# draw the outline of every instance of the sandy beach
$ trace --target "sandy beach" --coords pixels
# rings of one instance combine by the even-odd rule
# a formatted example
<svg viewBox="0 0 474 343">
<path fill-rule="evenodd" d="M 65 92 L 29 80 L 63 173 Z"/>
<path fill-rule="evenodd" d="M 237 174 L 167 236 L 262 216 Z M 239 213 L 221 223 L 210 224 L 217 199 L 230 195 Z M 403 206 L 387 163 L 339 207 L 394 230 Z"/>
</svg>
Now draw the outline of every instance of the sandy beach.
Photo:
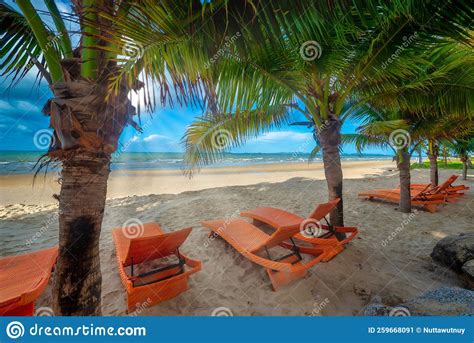
<svg viewBox="0 0 474 343">
<path fill-rule="evenodd" d="M 463 183 L 471 187 L 464 197 L 455 203 L 441 206 L 434 215 L 420 210 L 410 216 L 396 211 L 396 205 L 360 200 L 356 194 L 361 191 L 378 188 L 393 188 L 398 186 L 398 174 L 392 161 L 344 162 L 344 199 L 346 225 L 359 227 L 360 234 L 344 251 L 328 263 L 318 263 L 305 278 L 273 292 L 265 270 L 244 258 L 221 239 L 209 240 L 205 229 L 199 224 L 202 220 L 235 217 L 240 211 L 262 206 L 280 207 L 305 216 L 318 204 L 328 199 L 322 164 L 263 165 L 259 166 L 206 169 L 190 180 L 181 175 L 181 171 L 114 171 L 109 182 L 109 193 L 101 237 L 101 265 L 103 276 L 102 306 L 104 315 L 126 315 L 126 297 L 117 270 L 111 231 L 133 217 L 145 222 L 156 221 L 170 232 L 190 225 L 195 228 L 181 250 L 191 257 L 203 260 L 203 270 L 191 277 L 189 290 L 175 298 L 151 308 L 143 309 L 138 315 L 210 315 L 216 308 L 225 307 L 235 315 L 358 315 L 375 296 L 380 296 L 385 304 L 394 305 L 410 299 L 430 289 L 442 286 L 460 286 L 454 273 L 433 263 L 430 254 L 436 242 L 448 235 L 471 231 L 474 219 L 474 198 L 472 177 Z M 39 249 L 57 244 L 57 202 L 50 196 L 59 189 L 52 174 L 44 179 L 40 176 L 32 188 L 32 175 L 0 176 L 0 221 L 1 256 Z M 412 182 L 417 183 L 428 183 L 429 170 L 412 171 Z M 35 305 L 50 306 L 50 286 Z M 460 171 L 440 170 L 440 180 Z"/>
</svg>

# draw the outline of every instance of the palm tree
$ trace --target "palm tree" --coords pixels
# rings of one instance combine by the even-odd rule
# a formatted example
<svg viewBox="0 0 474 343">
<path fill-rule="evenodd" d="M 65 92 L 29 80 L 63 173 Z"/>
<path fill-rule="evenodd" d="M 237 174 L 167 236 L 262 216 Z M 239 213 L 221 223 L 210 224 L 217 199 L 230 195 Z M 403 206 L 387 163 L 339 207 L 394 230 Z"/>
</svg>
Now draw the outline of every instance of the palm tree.
<svg viewBox="0 0 474 343">
<path fill-rule="evenodd" d="M 467 171 L 470 166 L 472 169 L 472 163 L 470 159 L 470 153 L 474 152 L 474 140 L 472 137 L 474 133 L 471 129 L 471 133 L 469 136 L 457 138 L 450 142 L 448 146 L 460 159 L 463 165 L 462 174 L 462 179 L 467 181 Z"/>
<path fill-rule="evenodd" d="M 130 59 L 143 63 L 154 56 L 148 54 L 129 37 L 118 45 L 111 42 L 111 33 L 120 29 L 117 23 L 123 18 L 134 15 L 134 5 L 132 1 L 72 0 L 72 13 L 61 13 L 54 0 L 45 0 L 46 10 L 41 16 L 29 0 L 16 0 L 17 9 L 0 0 L 0 58 L 3 75 L 9 75 L 14 85 L 32 70 L 37 70 L 41 77 L 48 82 L 53 95 L 42 110 L 50 117 L 50 126 L 55 132 L 42 166 L 53 160 L 62 164 L 59 204 L 59 255 L 54 276 L 53 304 L 56 315 L 101 315 L 101 275 L 99 253 L 99 239 L 104 211 L 109 173 L 112 153 L 117 149 L 118 141 L 124 127 L 130 124 L 139 129 L 139 125 L 133 120 L 137 113 L 128 96 L 131 91 L 137 91 L 144 86 L 138 79 L 138 74 L 151 75 L 149 70 L 141 69 L 122 83 L 115 82 L 117 75 L 121 73 Z M 162 64 L 161 69 L 153 71 L 153 76 L 160 79 L 160 84 L 167 89 L 167 75 Z M 180 94 L 179 80 L 175 79 L 170 82 L 177 86 L 176 97 Z M 51 18 L 55 28 L 48 27 L 44 18 Z M 163 103 L 171 97 L 166 91 L 161 98 Z M 70 31 L 66 28 L 65 19 L 72 22 Z M 72 45 L 73 37 L 77 39 L 77 48 Z M 186 101 L 186 95 L 179 99 Z M 148 101 L 148 108 L 153 105 Z"/>
<path fill-rule="evenodd" d="M 358 133 L 343 135 L 343 141 L 347 143 L 354 143 L 359 152 L 369 146 L 376 146 L 385 148 L 389 147 L 394 151 L 399 172 L 400 188 L 400 194 L 399 211 L 406 213 L 411 213 L 411 185 L 410 160 L 412 155 L 426 139 L 430 140 L 434 137 L 453 137 L 466 134 L 473 122 L 468 118 L 463 120 L 458 117 L 440 116 L 432 116 L 418 117 L 412 113 L 399 111 L 384 111 L 368 106 L 355 116 L 364 123 L 358 129 Z"/>
<path fill-rule="evenodd" d="M 424 86 L 418 89 L 405 88 L 397 94 L 383 93 L 374 94 L 369 88 L 364 90 L 374 95 L 370 100 L 378 106 L 389 108 L 393 111 L 402 111 L 411 113 L 416 120 L 424 119 L 423 123 L 425 139 L 427 140 L 427 152 L 430 164 L 430 181 L 433 187 L 438 185 L 438 158 L 443 140 L 450 139 L 465 132 L 471 121 L 474 105 L 473 92 L 474 76 L 474 61 L 470 44 L 460 44 L 449 39 L 432 46 L 429 50 L 427 58 L 429 62 L 424 71 L 417 78 L 421 80 L 426 78 L 427 74 L 431 80 Z"/>
<path fill-rule="evenodd" d="M 361 12 L 356 3 L 332 2 L 332 6 L 314 4 L 302 1 L 289 4 L 285 2 L 275 4 L 271 1 L 266 8 L 258 8 L 251 22 L 241 29 L 242 36 L 230 50 L 229 58 L 222 58 L 211 66 L 219 106 L 217 111 L 213 111 L 198 119 L 190 126 L 184 138 L 187 162 L 193 167 L 212 162 L 219 158 L 226 149 L 243 144 L 247 139 L 290 122 L 292 113 L 298 113 L 314 124 L 314 132 L 322 151 L 325 174 L 328 186 L 329 199 L 342 198 L 343 179 L 339 152 L 342 109 L 352 94 L 360 89 L 367 89 L 395 96 L 404 90 L 423 86 L 427 80 L 417 80 L 416 77 L 427 63 L 422 52 L 443 41 L 442 36 L 449 36 L 466 41 L 470 34 L 462 28 L 468 24 L 459 16 L 444 19 L 442 24 L 434 13 L 439 13 L 441 3 L 431 2 L 427 5 L 408 6 L 406 2 L 369 2 Z M 330 215 L 332 224 L 343 225 L 343 201 Z M 216 144 L 215 137 L 222 137 L 226 144 Z M 415 81 L 403 84 L 402 79 Z M 448 6 L 445 11 L 450 12 L 455 10 Z M 390 58 L 396 52 L 396 58 Z"/>
</svg>

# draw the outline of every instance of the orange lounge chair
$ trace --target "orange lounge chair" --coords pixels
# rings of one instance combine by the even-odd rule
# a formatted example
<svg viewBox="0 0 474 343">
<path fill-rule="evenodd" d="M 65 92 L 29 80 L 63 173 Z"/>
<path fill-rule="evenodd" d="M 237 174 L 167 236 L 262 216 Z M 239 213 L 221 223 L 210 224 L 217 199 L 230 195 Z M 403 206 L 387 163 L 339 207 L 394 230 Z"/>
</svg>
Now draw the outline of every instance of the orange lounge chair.
<svg viewBox="0 0 474 343">
<path fill-rule="evenodd" d="M 184 242 L 193 228 L 187 228 L 174 232 L 164 233 L 158 223 L 145 223 L 143 227 L 143 234 L 137 238 L 127 238 L 124 233 L 126 229 L 119 228 L 112 231 L 115 245 L 120 276 L 128 294 L 128 311 L 131 312 L 141 307 L 149 307 L 174 297 L 188 289 L 188 279 L 190 275 L 201 270 L 202 262 L 190 258 L 180 253 L 179 248 Z M 144 263 L 161 263 L 160 266 L 150 271 L 135 273 L 135 269 L 143 267 Z"/>
<path fill-rule="evenodd" d="M 315 246 L 323 246 L 327 253 L 323 261 L 327 262 L 344 249 L 345 244 L 352 240 L 358 233 L 357 227 L 345 227 L 333 226 L 327 221 L 326 216 L 339 204 L 340 198 L 327 203 L 319 204 L 311 213 L 307 218 L 305 218 L 278 208 L 266 207 L 248 211 L 244 211 L 239 214 L 242 216 L 252 218 L 254 225 L 259 226 L 263 223 L 269 225 L 275 229 L 282 227 L 290 227 L 299 228 L 300 232 L 296 233 L 294 238 L 313 244 Z M 321 233 L 319 236 L 311 236 L 305 232 L 306 224 L 315 224 Z M 340 240 L 336 237 L 338 233 L 348 234 L 345 239 Z M 325 221 L 327 225 L 321 224 L 321 220 Z"/>
<path fill-rule="evenodd" d="M 241 254 L 253 262 L 265 267 L 275 292 L 280 286 L 305 276 L 307 270 L 322 260 L 325 256 L 326 250 L 321 247 L 307 247 L 297 246 L 292 238 L 295 234 L 299 232 L 299 228 L 291 227 L 279 227 L 272 235 L 268 235 L 257 227 L 246 221 L 241 219 L 234 219 L 232 220 L 215 220 L 202 222 L 202 225 L 211 230 L 210 237 L 214 234 L 219 236 L 229 243 Z M 291 251 L 288 255 L 275 259 L 271 258 L 269 249 L 276 247 L 280 246 Z M 304 263 L 301 254 L 314 255 L 313 259 Z M 262 257 L 256 254 L 265 251 L 268 258 Z M 292 243 L 285 242 L 288 240 Z"/>
<path fill-rule="evenodd" d="M 0 259 L 0 316 L 32 316 L 34 313 L 34 301 L 39 297 L 46 287 L 50 278 L 51 272 L 56 262 L 58 254 L 58 247 L 54 247 L 46 249 Z"/>
<path fill-rule="evenodd" d="M 432 213 L 436 212 L 437 208 L 437 205 L 444 204 L 448 197 L 444 194 L 432 194 L 426 193 L 428 188 L 424 188 L 426 189 L 412 191 L 411 203 L 412 205 L 421 207 L 426 210 Z M 378 189 L 380 190 L 375 190 L 364 192 L 358 194 L 359 197 L 363 197 L 369 200 L 378 199 L 384 201 L 395 203 L 399 203 L 400 199 L 400 189 L 386 189 L 388 190 Z"/>
<path fill-rule="evenodd" d="M 439 185 L 431 189 L 431 184 L 411 184 L 411 188 L 416 190 L 428 188 L 428 192 L 431 194 L 447 193 L 450 194 L 454 193 L 460 195 L 464 195 L 464 193 L 457 193 L 457 192 L 470 189 L 470 187 L 463 185 L 453 185 L 454 181 L 458 179 L 459 175 L 451 175 L 446 181 Z"/>
</svg>

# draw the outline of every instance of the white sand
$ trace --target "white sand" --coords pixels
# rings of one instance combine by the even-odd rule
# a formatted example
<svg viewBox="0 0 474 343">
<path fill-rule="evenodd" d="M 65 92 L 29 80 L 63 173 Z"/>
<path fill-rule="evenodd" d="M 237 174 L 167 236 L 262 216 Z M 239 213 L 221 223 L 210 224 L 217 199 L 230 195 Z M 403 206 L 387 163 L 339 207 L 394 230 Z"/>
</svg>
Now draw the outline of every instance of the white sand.
<svg viewBox="0 0 474 343">
<path fill-rule="evenodd" d="M 228 170 L 224 173 L 212 171 L 194 178 L 191 185 L 176 179 L 182 177 L 173 175 L 154 177 L 148 172 L 139 172 L 132 176 L 112 176 L 111 195 L 119 196 L 127 192 L 141 195 L 108 200 L 101 238 L 101 263 L 103 275 L 103 315 L 126 315 L 126 296 L 117 271 L 111 232 L 112 228 L 119 227 L 130 218 L 137 218 L 144 222 L 157 221 L 167 230 L 175 230 L 187 226 L 193 226 L 194 230 L 182 250 L 191 257 L 201 259 L 204 265 L 202 271 L 191 276 L 190 289 L 178 297 L 142 311 L 139 315 L 210 315 L 217 307 L 226 307 L 236 315 L 356 315 L 376 295 L 380 295 L 386 304 L 396 304 L 414 297 L 427 290 L 445 285 L 458 285 L 457 277 L 453 273 L 433 264 L 429 255 L 436 242 L 447 235 L 472 230 L 474 202 L 473 191 L 467 191 L 466 196 L 456 203 L 441 206 L 436 214 L 419 211 L 414 215 L 408 216 L 395 210 L 396 205 L 364 201 L 357 198 L 357 192 L 377 188 L 392 188 L 398 185 L 397 172 L 382 171 L 392 163 L 384 161 L 362 166 L 346 166 L 344 188 L 346 225 L 357 226 L 361 233 L 344 251 L 328 263 L 321 263 L 312 268 L 307 277 L 273 293 L 265 270 L 242 257 L 220 238 L 208 242 L 207 231 L 199 225 L 201 220 L 233 217 L 240 211 L 261 206 L 276 206 L 305 215 L 318 203 L 326 200 L 327 193 L 321 170 L 306 170 L 266 171 L 259 173 Z M 2 204 L 0 208 L 0 222 L 1 256 L 38 249 L 56 244 L 58 231 L 55 204 L 48 204 L 24 193 L 32 188 L 21 183 L 21 177 L 15 181 L 2 182 Z M 417 170 L 412 173 L 413 182 L 419 183 L 428 181 L 428 170 Z M 50 287 L 37 302 L 37 306 L 48 306 L 50 302 Z M 15 183 L 19 186 L 11 195 L 3 191 Z M 455 171 L 441 171 L 440 179 L 444 179 Z M 144 192 L 176 193 L 180 194 L 142 195 Z M 383 247 L 381 243 L 394 233 L 395 237 Z M 473 187 L 472 179 L 463 183 Z M 406 226 L 397 230 L 405 220 Z M 182 193 L 183 188 L 194 190 Z M 138 185 L 147 186 L 143 190 Z"/>
</svg>

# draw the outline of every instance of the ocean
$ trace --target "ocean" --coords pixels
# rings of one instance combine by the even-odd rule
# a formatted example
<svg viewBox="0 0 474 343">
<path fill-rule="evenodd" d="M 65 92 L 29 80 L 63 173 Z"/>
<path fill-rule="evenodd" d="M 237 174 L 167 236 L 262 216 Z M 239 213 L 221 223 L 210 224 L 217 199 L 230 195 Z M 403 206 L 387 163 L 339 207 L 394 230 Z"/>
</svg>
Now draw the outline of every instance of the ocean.
<svg viewBox="0 0 474 343">
<path fill-rule="evenodd" d="M 111 170 L 132 170 L 155 169 L 185 169 L 186 165 L 184 162 L 182 153 L 164 152 L 125 152 L 112 159 Z M 242 166 L 260 164 L 283 163 L 303 163 L 308 161 L 309 154 L 295 153 L 226 153 L 221 161 L 208 166 L 209 167 Z M 45 152 L 17 151 L 0 151 L 0 175 L 13 174 L 23 174 L 34 173 L 34 167 L 39 158 Z M 391 160 L 393 156 L 378 154 L 341 154 L 342 160 L 377 160 L 384 159 Z M 321 162 L 321 156 L 319 156 L 313 161 L 316 163 Z"/>
</svg>

